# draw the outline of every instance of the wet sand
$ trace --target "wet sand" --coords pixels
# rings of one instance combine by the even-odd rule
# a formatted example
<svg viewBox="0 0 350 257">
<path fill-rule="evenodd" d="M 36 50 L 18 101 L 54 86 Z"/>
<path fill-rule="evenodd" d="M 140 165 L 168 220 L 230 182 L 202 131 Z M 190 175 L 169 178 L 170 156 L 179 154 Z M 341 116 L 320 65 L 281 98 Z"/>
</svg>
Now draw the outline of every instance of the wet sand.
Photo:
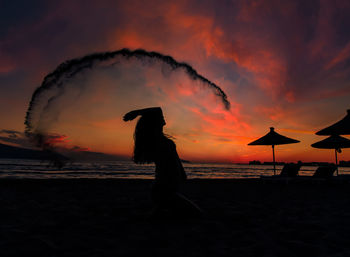
<svg viewBox="0 0 350 257">
<path fill-rule="evenodd" d="M 263 184 L 258 180 L 189 180 L 183 188 L 183 193 L 201 207 L 206 214 L 201 218 L 181 220 L 167 219 L 157 221 L 150 218 L 151 204 L 149 193 L 152 181 L 148 180 L 117 180 L 76 179 L 72 180 L 0 180 L 0 256 L 148 256 L 284 256 L 350 256 L 350 184 L 274 183 Z"/>
</svg>

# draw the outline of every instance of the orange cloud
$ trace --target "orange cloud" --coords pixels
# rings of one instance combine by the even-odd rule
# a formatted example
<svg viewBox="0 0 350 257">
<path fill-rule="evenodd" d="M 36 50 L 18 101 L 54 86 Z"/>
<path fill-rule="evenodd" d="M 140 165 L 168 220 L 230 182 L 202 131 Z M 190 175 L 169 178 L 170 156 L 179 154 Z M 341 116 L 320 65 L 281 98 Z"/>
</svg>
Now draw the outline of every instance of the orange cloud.
<svg viewBox="0 0 350 257">
<path fill-rule="evenodd" d="M 282 128 L 279 130 L 285 132 L 300 133 L 305 134 L 314 135 L 316 131 L 307 130 L 295 129 L 286 128 Z"/>
<path fill-rule="evenodd" d="M 186 10 L 186 1 L 180 1 L 175 4 L 170 2 L 165 2 L 155 3 L 151 1 L 150 5 L 146 6 L 140 3 L 135 2 L 131 5 L 127 4 L 122 6 L 124 12 L 131 16 L 139 18 L 119 28 L 114 29 L 109 40 L 110 48 L 130 47 L 131 48 L 145 48 L 160 51 L 172 55 L 178 60 L 182 61 L 191 60 L 191 64 L 200 71 L 211 73 L 213 72 L 206 65 L 208 58 L 216 58 L 227 63 L 235 63 L 238 67 L 239 74 L 248 80 L 254 83 L 275 99 L 282 94 L 285 100 L 290 103 L 294 102 L 296 98 L 295 93 L 292 88 L 286 89 L 285 87 L 287 76 L 286 62 L 274 46 L 267 43 L 268 39 L 261 39 L 262 43 L 242 29 L 233 30 L 232 34 L 227 34 L 227 29 L 216 22 L 212 16 Z M 152 22 L 157 22 L 157 26 L 152 27 L 151 31 L 146 26 L 151 26 Z M 152 7 L 152 12 L 147 11 Z"/>
<path fill-rule="evenodd" d="M 282 108 L 278 106 L 270 107 L 260 106 L 256 106 L 255 111 L 256 112 L 262 114 L 267 117 L 271 120 L 274 121 L 283 120 L 286 116 L 285 117 L 285 112 Z"/>
</svg>

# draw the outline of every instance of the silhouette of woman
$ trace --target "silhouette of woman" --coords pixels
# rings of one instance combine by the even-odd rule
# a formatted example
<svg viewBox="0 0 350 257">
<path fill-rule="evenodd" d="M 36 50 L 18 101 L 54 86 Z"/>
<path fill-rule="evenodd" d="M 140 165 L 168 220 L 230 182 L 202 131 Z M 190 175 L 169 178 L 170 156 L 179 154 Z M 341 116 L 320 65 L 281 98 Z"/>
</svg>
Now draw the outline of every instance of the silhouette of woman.
<svg viewBox="0 0 350 257">
<path fill-rule="evenodd" d="M 187 179 L 186 174 L 176 150 L 176 145 L 168 136 L 163 133 L 163 126 L 166 124 L 164 118 L 161 107 L 153 107 L 149 108 L 131 111 L 124 115 L 123 120 L 128 121 L 135 119 L 137 116 L 141 116 L 137 123 L 134 134 L 134 146 L 133 161 L 136 163 L 155 163 L 155 181 L 152 188 L 152 199 L 155 204 L 154 216 L 175 216 L 182 217 L 197 216 L 202 212 L 196 205 L 179 193 L 179 185 Z"/>
</svg>

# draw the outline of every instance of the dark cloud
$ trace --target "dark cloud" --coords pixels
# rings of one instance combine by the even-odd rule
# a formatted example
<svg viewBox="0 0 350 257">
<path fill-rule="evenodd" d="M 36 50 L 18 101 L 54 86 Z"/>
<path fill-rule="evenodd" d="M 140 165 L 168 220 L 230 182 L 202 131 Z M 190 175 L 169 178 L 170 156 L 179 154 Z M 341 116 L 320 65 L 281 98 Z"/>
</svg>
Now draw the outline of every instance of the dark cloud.
<svg viewBox="0 0 350 257">
<path fill-rule="evenodd" d="M 23 132 L 15 131 L 17 130 L 11 130 L 4 129 L 0 130 L 0 141 L 1 141 L 5 143 L 15 144 L 17 146 L 29 148 L 33 146 L 32 143 L 30 143 L 28 139 Z"/>
<path fill-rule="evenodd" d="M 7 134 L 8 136 L 8 137 L 12 138 L 16 138 L 20 136 L 21 135 L 23 135 L 23 133 L 18 131 L 13 130 L 9 130 L 3 129 L 1 131 L 0 129 L 0 134 Z"/>
</svg>

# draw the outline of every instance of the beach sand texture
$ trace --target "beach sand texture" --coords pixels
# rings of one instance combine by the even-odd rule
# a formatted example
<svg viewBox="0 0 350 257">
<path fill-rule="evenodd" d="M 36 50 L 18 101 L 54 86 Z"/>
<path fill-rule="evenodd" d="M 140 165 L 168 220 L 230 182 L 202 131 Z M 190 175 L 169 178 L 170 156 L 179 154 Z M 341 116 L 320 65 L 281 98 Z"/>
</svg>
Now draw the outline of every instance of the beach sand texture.
<svg viewBox="0 0 350 257">
<path fill-rule="evenodd" d="M 84 180 L 80 179 L 64 180 L 10 180 L 2 179 L 0 183 L 0 250 L 1 256 L 160 256 L 299 256 L 350 256 L 350 184 L 300 184 L 262 183 L 258 180 L 188 180 L 183 189 L 184 194 L 196 203 L 204 210 L 205 214 L 202 218 L 183 220 L 166 219 L 157 221 L 150 219 L 151 203 L 150 194 L 151 180 Z"/>
</svg>

